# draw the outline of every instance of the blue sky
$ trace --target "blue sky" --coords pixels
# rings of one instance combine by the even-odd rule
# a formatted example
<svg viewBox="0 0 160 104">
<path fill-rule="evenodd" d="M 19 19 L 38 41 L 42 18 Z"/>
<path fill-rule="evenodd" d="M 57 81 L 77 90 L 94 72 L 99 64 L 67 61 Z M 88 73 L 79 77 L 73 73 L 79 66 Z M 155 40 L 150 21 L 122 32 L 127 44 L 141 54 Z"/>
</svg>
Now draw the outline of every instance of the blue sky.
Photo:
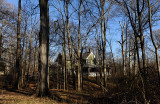
<svg viewBox="0 0 160 104">
<path fill-rule="evenodd" d="M 121 32 L 120 31 L 120 27 L 118 21 L 120 20 L 115 19 L 117 20 L 114 20 L 109 23 L 110 25 L 110 35 L 108 32 L 107 37 L 110 41 L 110 38 L 112 40 L 113 52 L 116 53 L 117 53 L 118 49 L 118 47 L 120 47 L 119 43 L 116 41 L 120 40 L 120 36 Z M 18 0 L 7 0 L 7 2 L 12 4 L 16 7 L 18 7 Z M 110 50 L 108 47 L 107 49 L 106 49 L 108 53 Z M 51 16 L 53 12 L 51 12 L 50 14 Z M 51 8 L 50 11 L 52 11 Z M 23 3 L 23 0 L 22 1 Z"/>
<path fill-rule="evenodd" d="M 109 23 L 110 33 L 107 34 L 107 39 L 112 40 L 112 45 L 113 51 L 116 56 L 121 56 L 120 48 L 120 44 L 116 41 L 121 40 L 121 29 L 119 23 L 120 20 L 122 23 L 122 18 L 114 18 L 114 20 L 111 20 Z M 6 2 L 13 4 L 15 7 L 19 7 L 16 5 L 18 4 L 18 0 L 7 0 Z M 154 30 L 160 29 L 159 22 L 157 22 L 157 26 L 153 27 L 153 31 Z M 50 14 L 51 17 L 54 17 L 52 16 L 51 15 L 55 14 L 53 12 L 55 11 L 52 12 L 53 9 L 50 8 Z M 110 50 L 109 48 L 106 49 L 108 53 Z M 22 1 L 23 3 L 23 0 Z"/>
<path fill-rule="evenodd" d="M 7 0 L 8 3 L 12 3 L 13 5 L 17 6 L 18 2 L 18 0 Z"/>
</svg>

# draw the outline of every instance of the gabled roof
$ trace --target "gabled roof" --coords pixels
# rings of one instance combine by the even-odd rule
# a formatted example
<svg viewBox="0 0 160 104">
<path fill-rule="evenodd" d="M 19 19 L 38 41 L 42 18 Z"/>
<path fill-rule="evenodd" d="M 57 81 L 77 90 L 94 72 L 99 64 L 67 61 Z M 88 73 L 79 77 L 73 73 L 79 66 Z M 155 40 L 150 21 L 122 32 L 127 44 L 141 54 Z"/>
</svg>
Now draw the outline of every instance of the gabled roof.
<svg viewBox="0 0 160 104">
<path fill-rule="evenodd" d="M 95 55 L 93 53 L 94 52 L 87 52 L 82 54 L 82 59 L 86 59 L 92 54 L 94 55 L 94 59 L 95 57 Z"/>
<path fill-rule="evenodd" d="M 90 54 L 90 52 L 87 52 L 82 54 L 82 59 L 86 59 Z"/>
<path fill-rule="evenodd" d="M 93 53 L 94 52 L 86 52 L 82 54 L 82 59 L 86 59 L 92 54 L 94 55 L 94 59 L 95 57 L 95 55 Z M 61 62 L 63 57 L 62 53 L 59 53 L 55 61 L 56 62 L 60 61 L 61 59 Z M 70 61 L 70 57 L 69 54 L 66 54 L 66 61 Z M 73 55 L 73 57 L 74 57 L 74 56 Z"/>
</svg>

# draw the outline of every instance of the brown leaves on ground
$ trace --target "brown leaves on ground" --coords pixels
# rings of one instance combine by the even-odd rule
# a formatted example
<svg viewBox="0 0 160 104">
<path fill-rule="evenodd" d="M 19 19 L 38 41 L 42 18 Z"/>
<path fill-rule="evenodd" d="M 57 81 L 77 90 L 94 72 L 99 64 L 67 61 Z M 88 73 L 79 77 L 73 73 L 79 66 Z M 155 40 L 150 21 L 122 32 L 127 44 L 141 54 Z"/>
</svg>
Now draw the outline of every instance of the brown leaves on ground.
<svg viewBox="0 0 160 104">
<path fill-rule="evenodd" d="M 20 93 L 8 91 L 6 90 L 0 89 L 0 104 L 55 104 L 59 103 L 55 101 L 48 98 L 39 98 L 32 96 L 25 95 Z"/>
</svg>

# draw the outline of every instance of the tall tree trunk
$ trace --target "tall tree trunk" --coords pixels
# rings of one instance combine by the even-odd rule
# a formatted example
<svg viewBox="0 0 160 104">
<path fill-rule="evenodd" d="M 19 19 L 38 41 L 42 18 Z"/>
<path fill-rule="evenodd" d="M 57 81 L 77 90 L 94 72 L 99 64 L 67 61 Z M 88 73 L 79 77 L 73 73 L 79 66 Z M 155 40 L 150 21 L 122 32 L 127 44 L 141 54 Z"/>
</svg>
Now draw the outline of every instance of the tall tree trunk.
<svg viewBox="0 0 160 104">
<path fill-rule="evenodd" d="M 27 61 L 28 51 L 28 38 L 26 33 L 25 32 L 26 37 L 25 44 L 25 54 L 24 59 L 25 57 L 24 62 L 25 60 L 24 65 L 24 75 L 25 77 L 24 78 L 26 79 L 27 65 Z M 25 83 L 26 85 L 26 82 Z"/>
<path fill-rule="evenodd" d="M 132 26 L 133 29 L 134 30 L 134 36 L 135 36 L 135 50 L 136 50 L 136 54 L 135 55 L 137 55 L 137 61 L 135 60 L 135 68 L 136 68 L 136 65 L 138 65 L 138 69 L 140 69 L 137 71 L 137 69 L 135 70 L 135 74 L 137 74 L 139 70 L 140 74 L 142 74 L 141 63 L 140 64 L 139 47 L 138 47 L 138 41 L 140 40 L 138 38 L 139 35 L 138 35 L 138 32 L 136 31 L 136 24 L 135 27 L 134 26 Z M 135 21 L 134 22 L 136 23 L 137 22 L 137 13 L 135 12 L 135 15 L 134 18 L 135 18 Z M 134 8 L 136 8 L 136 0 L 134 1 Z M 136 64 L 136 62 L 138 61 L 138 64 Z M 136 59 L 136 56 L 135 59 Z M 131 18 L 130 19 L 131 19 Z M 133 27 L 134 27 L 134 28 Z"/>
<path fill-rule="evenodd" d="M 2 46 L 3 48 L 2 39 L 2 34 L 5 24 L 5 22 L 3 20 L 0 32 L 0 59 L 2 55 Z"/>
<path fill-rule="evenodd" d="M 59 89 L 59 68 L 60 70 L 59 66 L 57 67 L 56 68 L 56 74 L 57 80 L 56 78 L 57 84 L 57 89 Z"/>
<path fill-rule="evenodd" d="M 128 24 L 130 22 L 126 21 L 126 28 L 125 28 L 125 42 L 127 43 L 125 44 L 126 45 L 125 47 L 127 47 L 125 48 L 125 56 L 124 57 L 125 57 L 125 68 L 126 68 L 126 74 L 128 73 L 129 76 L 130 76 L 130 69 L 129 70 L 127 70 L 128 67 L 129 65 L 128 66 L 127 53 L 128 53 L 127 51 L 128 51 Z M 128 72 L 127 72 L 128 71 Z"/>
<path fill-rule="evenodd" d="M 129 75 L 133 72 L 131 71 L 132 69 L 132 60 L 131 62 L 132 55 L 132 51 L 131 53 L 132 49 L 133 42 L 130 35 L 129 42 Z"/>
<path fill-rule="evenodd" d="M 16 69 L 15 82 L 15 87 L 14 85 L 15 89 L 19 89 L 19 82 L 20 78 L 19 80 L 20 76 L 20 49 L 21 47 L 20 42 L 21 44 L 20 35 L 20 31 L 21 17 L 21 0 L 19 0 L 18 5 L 18 15 L 17 28 L 17 46 L 16 59 Z"/>
<path fill-rule="evenodd" d="M 81 66 L 80 53 L 80 32 L 81 26 L 80 28 L 81 24 L 81 6 L 82 0 L 80 0 L 79 13 L 78 11 L 79 15 L 78 13 L 79 18 L 79 22 L 78 33 L 78 53 L 77 51 L 78 55 L 78 91 L 81 91 L 82 89 L 82 83 L 81 82 L 82 78 L 81 78 L 83 73 L 82 73 L 81 69 L 82 71 Z"/>
<path fill-rule="evenodd" d="M 149 23 L 150 31 L 150 35 L 153 45 L 155 49 L 156 59 L 156 66 L 158 74 L 159 84 L 160 82 L 160 70 L 159 61 L 158 48 L 154 40 L 153 36 L 152 27 L 152 23 L 151 18 L 152 20 L 151 15 L 151 9 L 150 0 L 148 0 L 148 12 L 149 10 L 148 14 L 149 12 L 148 18 L 149 16 Z"/>
<path fill-rule="evenodd" d="M 116 65 L 113 53 L 112 48 L 111 42 L 107 41 L 108 42 L 111 53 L 112 60 L 114 68 L 114 73 L 116 76 L 117 68 L 116 70 Z M 113 72 L 113 71 L 112 70 L 112 72 Z"/>
<path fill-rule="evenodd" d="M 29 76 L 31 73 L 30 74 L 31 68 L 31 60 L 32 48 L 31 50 L 32 46 L 32 33 L 33 29 L 31 29 L 31 32 L 29 42 L 29 48 L 28 46 L 29 52 L 29 57 L 28 64 L 27 77 L 27 81 L 29 81 Z"/>
<path fill-rule="evenodd" d="M 138 38 L 136 34 L 135 35 L 135 43 L 136 47 L 135 45 L 136 51 L 137 53 L 135 54 L 137 54 L 138 66 L 140 72 L 142 75 L 142 70 L 140 60 L 139 51 L 138 42 Z"/>
<path fill-rule="evenodd" d="M 32 22 L 32 18 L 33 12 L 31 15 L 31 32 L 29 42 L 29 48 L 28 46 L 29 52 L 29 57 L 28 64 L 29 62 L 28 66 L 27 77 L 27 81 L 29 81 L 28 77 L 29 79 L 29 75 L 31 75 L 31 71 L 30 73 L 31 69 L 31 63 L 32 59 L 31 61 L 32 48 L 32 37 L 33 29 Z M 32 11 L 32 6 L 31 9 Z"/>
<path fill-rule="evenodd" d="M 64 90 L 66 90 L 67 86 L 67 74 L 66 70 L 67 72 L 66 67 L 66 52 L 65 47 L 66 43 L 65 34 L 65 28 L 64 26 L 63 37 L 64 42 L 63 45 L 63 56 L 62 54 L 63 58 L 63 65 L 64 79 Z"/>
<path fill-rule="evenodd" d="M 38 96 L 42 97 L 43 96 L 47 96 L 49 92 L 47 91 L 49 90 L 48 87 L 48 80 L 47 82 L 48 74 L 48 63 L 49 47 L 49 13 L 48 0 L 39 0 L 40 10 L 40 32 L 39 41 L 40 47 L 39 45 L 40 51 L 39 49 L 40 53 L 40 58 L 39 65 L 40 77 L 39 81 L 40 81 L 38 88 Z"/>
<path fill-rule="evenodd" d="M 138 57 L 137 54 L 136 48 L 137 50 L 136 46 L 136 42 L 134 45 L 134 75 L 137 75 L 138 71 L 137 62 L 137 58 L 135 57 Z"/>
<path fill-rule="evenodd" d="M 144 73 L 143 71 L 144 75 L 146 74 L 146 68 L 145 70 L 146 66 L 146 62 L 145 53 L 144 40 L 143 32 L 142 23 L 142 16 L 143 6 L 141 12 L 139 8 L 140 7 L 139 2 L 138 0 L 137 0 L 137 11 L 138 17 L 139 29 L 140 35 L 141 47 L 142 55 L 143 65 L 143 69 Z M 144 3 L 144 2 L 143 1 L 143 3 Z"/>
<path fill-rule="evenodd" d="M 124 44 L 125 40 L 124 39 L 124 31 L 125 27 L 125 23 L 124 21 L 124 26 L 122 26 L 121 22 L 119 22 L 121 26 L 122 34 L 121 36 L 122 42 L 121 41 L 122 52 L 123 66 L 124 76 L 128 75 L 127 74 L 126 69 L 126 62 L 125 64 L 126 60 L 125 57 Z"/>
<path fill-rule="evenodd" d="M 21 60 L 21 71 L 22 69 L 21 74 L 21 85 L 24 86 L 24 82 L 25 70 L 25 63 L 24 65 L 25 61 L 26 60 Z M 23 42 L 22 51 L 22 55 L 21 55 L 24 59 L 23 55 L 24 57 L 25 52 L 24 51 L 26 38 L 27 24 L 27 18 L 25 21 L 25 25 L 23 38 Z"/>
<path fill-rule="evenodd" d="M 104 86 L 105 88 L 107 87 L 107 69 L 106 69 L 106 29 L 107 29 L 107 22 L 108 22 L 108 17 L 107 17 L 107 20 L 105 20 L 105 17 L 103 19 L 104 19 L 104 44 L 103 44 L 104 46 L 103 46 L 103 70 L 104 70 Z M 105 6 L 105 0 L 103 1 L 104 4 L 103 4 L 103 9 L 102 9 L 104 14 L 104 6 Z M 109 13 L 108 13 L 109 16 Z M 107 22 L 106 21 L 107 21 Z M 109 74 L 109 73 L 108 74 Z"/>
<path fill-rule="evenodd" d="M 67 0 L 66 3 L 66 9 L 67 13 L 66 17 L 67 21 L 66 19 L 67 23 L 67 31 L 68 43 L 69 51 L 70 61 L 72 74 L 73 80 L 73 87 L 75 87 L 74 82 L 75 84 L 75 76 L 73 66 L 73 59 L 72 55 L 73 57 L 72 53 L 72 49 L 70 36 L 69 27 L 69 16 L 68 5 L 70 1 L 71 0 Z"/>
<path fill-rule="evenodd" d="M 2 52 L 2 46 L 3 48 L 2 39 L 2 33 L 0 33 L 0 58 L 1 60 Z M 2 32 L 2 29 L 1 30 Z"/>
<path fill-rule="evenodd" d="M 37 63 L 36 64 L 37 54 L 37 38 L 35 34 L 35 41 L 36 41 L 34 49 L 35 53 L 34 51 L 34 67 L 33 78 L 35 81 L 36 77 L 35 79 L 35 74 Z"/>
<path fill-rule="evenodd" d="M 103 70 L 104 74 L 104 78 L 103 83 L 104 81 L 104 86 L 106 89 L 107 83 L 106 84 L 107 79 L 107 75 L 106 72 L 107 74 L 106 69 L 105 54 L 105 41 L 104 41 L 106 37 L 103 37 L 106 35 L 103 35 L 107 33 L 104 32 L 105 27 L 104 29 L 105 26 L 104 25 L 105 20 L 104 22 L 104 10 L 105 0 L 102 0 L 100 1 L 101 5 L 101 31 L 102 45 L 102 54 L 103 52 L 102 59 L 103 59 L 102 62 Z"/>
</svg>

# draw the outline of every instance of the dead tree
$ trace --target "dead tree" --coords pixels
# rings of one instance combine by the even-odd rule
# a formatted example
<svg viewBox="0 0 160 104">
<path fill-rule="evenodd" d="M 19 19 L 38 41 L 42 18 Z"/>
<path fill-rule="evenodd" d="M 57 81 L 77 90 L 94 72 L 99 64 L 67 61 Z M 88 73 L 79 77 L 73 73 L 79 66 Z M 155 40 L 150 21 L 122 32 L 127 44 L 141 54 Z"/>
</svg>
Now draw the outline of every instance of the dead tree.
<svg viewBox="0 0 160 104">
<path fill-rule="evenodd" d="M 126 61 L 124 47 L 124 42 L 125 44 L 124 36 L 125 22 L 124 23 L 123 27 L 120 21 L 119 24 L 120 24 L 122 33 L 121 38 L 122 39 L 121 42 L 118 42 L 121 44 L 122 52 L 123 66 L 124 76 L 128 75 L 127 74 L 126 69 L 126 62 L 125 64 Z"/>
</svg>

